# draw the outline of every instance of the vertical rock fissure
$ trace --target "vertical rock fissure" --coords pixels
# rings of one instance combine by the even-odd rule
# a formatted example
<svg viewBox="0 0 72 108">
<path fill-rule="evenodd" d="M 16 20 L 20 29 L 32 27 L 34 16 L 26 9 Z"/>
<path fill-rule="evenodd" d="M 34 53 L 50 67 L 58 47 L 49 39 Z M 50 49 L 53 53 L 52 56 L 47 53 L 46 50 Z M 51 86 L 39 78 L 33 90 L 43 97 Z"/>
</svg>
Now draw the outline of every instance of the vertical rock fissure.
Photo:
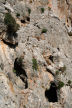
<svg viewBox="0 0 72 108">
<path fill-rule="evenodd" d="M 27 80 L 28 78 L 26 72 L 22 67 L 22 65 L 18 63 L 18 58 L 16 58 L 14 64 L 14 69 L 17 77 L 18 76 L 19 76 L 21 80 L 25 83 L 25 89 L 29 88 L 28 87 L 28 83 Z"/>
<path fill-rule="evenodd" d="M 45 91 L 45 96 L 49 102 L 58 102 L 57 89 L 57 87 L 55 83 L 53 82 L 52 81 L 50 88 L 50 89 Z"/>
</svg>

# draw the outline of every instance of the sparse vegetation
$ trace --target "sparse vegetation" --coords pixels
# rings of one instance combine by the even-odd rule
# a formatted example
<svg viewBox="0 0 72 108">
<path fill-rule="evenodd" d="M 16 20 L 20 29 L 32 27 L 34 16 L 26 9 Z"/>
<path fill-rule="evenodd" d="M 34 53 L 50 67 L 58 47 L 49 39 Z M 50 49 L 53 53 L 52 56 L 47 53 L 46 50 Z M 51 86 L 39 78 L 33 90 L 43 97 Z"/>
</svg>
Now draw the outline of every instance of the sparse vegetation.
<svg viewBox="0 0 72 108">
<path fill-rule="evenodd" d="M 59 75 L 59 71 L 60 70 L 56 71 L 56 75 Z"/>
<path fill-rule="evenodd" d="M 58 84 L 58 89 L 61 89 L 64 85 L 65 84 L 61 81 L 59 81 Z"/>
<path fill-rule="evenodd" d="M 6 13 L 5 15 L 4 22 L 6 24 L 7 28 L 7 32 L 11 34 L 15 33 L 19 28 L 19 26 L 16 22 L 15 20 L 10 13 Z"/>
<path fill-rule="evenodd" d="M 51 9 L 49 6 L 48 8 L 49 12 Z"/>
<path fill-rule="evenodd" d="M 30 14 L 31 13 L 31 9 L 29 7 L 28 9 L 28 13 Z"/>
<path fill-rule="evenodd" d="M 17 12 L 16 17 L 19 17 L 20 15 L 20 13 L 18 13 Z"/>
<path fill-rule="evenodd" d="M 67 80 L 69 81 L 67 82 L 69 86 L 71 85 L 72 81 L 71 80 Z"/>
<path fill-rule="evenodd" d="M 41 8 L 41 13 L 44 13 L 45 9 L 43 8 Z"/>
<path fill-rule="evenodd" d="M 59 70 L 63 72 L 66 71 L 66 67 L 65 64 L 62 68 L 61 66 Z"/>
<path fill-rule="evenodd" d="M 47 31 L 46 27 L 45 29 L 44 27 L 42 30 L 42 33 L 46 33 Z"/>
<path fill-rule="evenodd" d="M 38 68 L 38 64 L 36 59 L 34 57 L 32 60 L 32 66 L 33 70 L 36 70 L 37 72 Z"/>
<path fill-rule="evenodd" d="M 13 72 L 16 73 L 16 71 L 17 70 L 13 69 Z"/>
</svg>

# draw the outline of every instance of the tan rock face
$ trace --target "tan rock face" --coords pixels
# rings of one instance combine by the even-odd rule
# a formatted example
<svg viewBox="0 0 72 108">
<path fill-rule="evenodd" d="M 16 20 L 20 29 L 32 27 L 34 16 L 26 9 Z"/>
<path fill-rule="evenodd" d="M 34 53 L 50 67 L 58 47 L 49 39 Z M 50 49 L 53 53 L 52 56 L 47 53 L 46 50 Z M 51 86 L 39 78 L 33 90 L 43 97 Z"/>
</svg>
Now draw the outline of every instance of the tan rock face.
<svg viewBox="0 0 72 108">
<path fill-rule="evenodd" d="M 69 32 L 72 30 L 72 0 L 52 0 L 52 7 L 51 7 L 55 15 L 59 17 L 60 20 L 63 20 L 66 25 Z"/>
<path fill-rule="evenodd" d="M 15 96 L 14 89 L 12 85 L 5 75 L 2 73 L 0 73 L 0 100 L 1 98 L 0 103 L 0 107 L 3 108 L 3 107 L 8 108 L 8 107 L 11 108 L 18 108 L 18 105 L 17 100 Z"/>
<path fill-rule="evenodd" d="M 72 25 L 72 0 L 0 0 L 0 13 L 1 17 L 0 22 L 0 73 L 0 85 L 0 108 L 71 108 L 72 106 L 72 98 L 71 84 L 68 84 L 68 80 L 72 80 L 72 41 L 71 37 L 69 37 L 67 32 L 70 31 L 71 33 Z M 6 12 L 10 11 L 16 21 L 20 26 L 19 30 L 17 32 L 17 37 L 13 41 L 15 45 L 15 42 L 18 42 L 17 46 L 14 47 L 9 45 L 8 43 L 13 43 L 6 40 L 7 33 L 4 27 L 4 20 L 5 12 Z M 60 90 L 56 87 L 58 87 L 58 81 L 62 81 L 64 85 Z M 56 96 L 52 93 L 54 93 L 53 89 L 54 90 L 58 98 L 59 99 L 54 102 L 53 100 L 54 100 Z M 50 89 L 52 85 L 52 91 L 48 92 Z M 54 99 L 50 101 L 49 96 Z M 34 63 L 33 61 L 34 58 Z M 53 97 L 51 96 L 54 95 Z"/>
</svg>

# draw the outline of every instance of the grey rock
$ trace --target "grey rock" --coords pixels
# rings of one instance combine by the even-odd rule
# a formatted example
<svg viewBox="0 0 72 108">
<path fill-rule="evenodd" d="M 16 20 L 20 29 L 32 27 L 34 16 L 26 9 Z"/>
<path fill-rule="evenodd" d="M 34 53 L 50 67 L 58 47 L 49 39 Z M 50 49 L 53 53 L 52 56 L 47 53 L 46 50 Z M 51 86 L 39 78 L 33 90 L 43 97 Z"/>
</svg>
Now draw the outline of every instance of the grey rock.
<svg viewBox="0 0 72 108">
<path fill-rule="evenodd" d="M 72 96 L 71 86 L 67 85 L 68 80 L 72 80 L 72 40 L 70 36 L 69 38 L 68 31 L 71 32 L 71 23 L 69 18 L 68 22 L 69 26 L 68 25 L 67 26 L 65 21 L 66 17 L 63 16 L 67 15 L 65 13 L 66 8 L 67 10 L 67 14 L 71 19 L 71 5 L 68 9 L 68 5 L 65 0 L 63 1 L 52 0 L 52 2 L 51 2 L 47 0 L 32 0 L 32 2 L 28 0 L 0 0 L 0 71 L 3 73 L 0 73 L 0 98 L 1 98 L 0 102 L 1 108 L 5 107 L 6 108 L 64 108 L 71 108 L 72 106 Z M 4 17 L 5 13 L 9 10 L 16 20 L 16 22 L 20 25 L 20 29 L 17 31 L 18 37 L 19 38 L 13 38 L 12 40 L 8 40 L 8 37 L 4 23 Z M 49 102 L 49 100 L 45 95 L 45 91 L 49 89 L 50 89 L 50 83 L 51 81 L 56 82 L 60 81 L 64 82 L 64 86 L 59 90 L 59 97 L 58 102 Z M 15 60 L 20 57 L 22 57 L 22 67 L 21 65 L 17 65 L 19 70 L 23 70 L 23 73 L 20 74 L 20 76 L 16 76 L 16 73 L 13 72 L 15 64 Z M 38 68 L 37 70 L 33 70 L 32 66 L 33 66 L 32 58 L 33 59 L 34 58 L 37 60 Z M 28 82 L 28 86 L 29 87 L 25 88 L 25 82 L 20 78 L 27 78 L 24 80 Z M 17 42 L 18 44 L 16 47 L 12 47 L 8 45 L 10 44 L 15 45 Z M 45 10 L 44 13 L 41 13 L 41 7 L 44 7 Z M 48 30 L 47 31 L 46 33 L 42 33 L 43 28 L 44 29 Z M 67 68 L 63 71 L 59 69 L 64 67 L 64 66 Z M 64 7 L 62 11 L 60 11 L 59 6 Z M 32 9 L 30 14 L 29 15 L 28 8 Z M 58 75 L 56 75 L 56 71 L 60 71 Z M 22 23 L 21 20 L 25 20 L 25 23 Z M 47 10 L 50 5 L 51 10 Z M 31 20 L 27 22 L 27 17 Z M 68 3 L 71 4 L 71 0 L 69 0 Z M 17 15 L 18 12 L 20 15 L 18 18 Z M 27 77 L 24 77 L 26 73 Z M 63 17 L 62 19 L 59 16 Z M 8 85 L 11 84 L 12 86 Z M 70 9 L 70 14 L 69 12 Z"/>
<path fill-rule="evenodd" d="M 19 108 L 18 100 L 17 99 L 14 93 L 12 93 L 14 92 L 10 90 L 13 88 L 10 88 L 9 80 L 7 78 L 3 73 L 0 73 L 0 80 L 1 78 L 0 83 L 0 99 L 1 99 L 0 103 L 0 107 L 3 108 L 3 107 L 8 108 Z"/>
</svg>

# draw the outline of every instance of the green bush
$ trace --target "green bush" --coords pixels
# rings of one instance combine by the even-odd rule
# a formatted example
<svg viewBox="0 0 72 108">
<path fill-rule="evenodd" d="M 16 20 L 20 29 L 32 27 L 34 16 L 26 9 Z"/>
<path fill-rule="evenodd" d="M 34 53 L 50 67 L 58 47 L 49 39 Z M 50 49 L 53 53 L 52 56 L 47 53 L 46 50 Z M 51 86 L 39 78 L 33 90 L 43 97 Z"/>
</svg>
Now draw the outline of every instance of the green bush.
<svg viewBox="0 0 72 108">
<path fill-rule="evenodd" d="M 71 80 L 68 80 L 68 85 L 70 86 L 72 82 Z"/>
<path fill-rule="evenodd" d="M 16 17 L 19 17 L 21 15 L 18 13 L 16 13 Z"/>
<path fill-rule="evenodd" d="M 31 13 L 31 9 L 29 7 L 28 9 L 28 13 L 30 14 Z"/>
<path fill-rule="evenodd" d="M 44 27 L 42 30 L 42 33 L 46 33 L 47 31 L 46 27 L 45 29 Z"/>
<path fill-rule="evenodd" d="M 16 73 L 16 71 L 17 70 L 13 69 L 13 72 Z"/>
<path fill-rule="evenodd" d="M 38 68 L 38 64 L 36 59 L 34 57 L 32 60 L 32 66 L 33 70 L 36 70 L 36 72 Z"/>
<path fill-rule="evenodd" d="M 59 75 L 59 71 L 56 71 L 56 75 Z"/>
<path fill-rule="evenodd" d="M 41 8 L 41 13 L 44 13 L 45 9 L 44 11 L 44 8 Z"/>
<path fill-rule="evenodd" d="M 58 89 L 61 89 L 64 85 L 65 84 L 61 81 L 59 81 L 58 84 Z"/>
<path fill-rule="evenodd" d="M 51 9 L 52 8 L 48 7 L 48 10 L 51 11 Z"/>
<path fill-rule="evenodd" d="M 4 22 L 6 24 L 8 33 L 12 33 L 11 34 L 16 32 L 19 28 L 19 27 L 18 23 L 17 25 L 15 20 L 10 13 L 6 13 L 5 15 Z"/>
<path fill-rule="evenodd" d="M 63 72 L 66 71 L 66 67 L 65 64 L 62 68 L 61 66 L 59 70 Z"/>
</svg>

